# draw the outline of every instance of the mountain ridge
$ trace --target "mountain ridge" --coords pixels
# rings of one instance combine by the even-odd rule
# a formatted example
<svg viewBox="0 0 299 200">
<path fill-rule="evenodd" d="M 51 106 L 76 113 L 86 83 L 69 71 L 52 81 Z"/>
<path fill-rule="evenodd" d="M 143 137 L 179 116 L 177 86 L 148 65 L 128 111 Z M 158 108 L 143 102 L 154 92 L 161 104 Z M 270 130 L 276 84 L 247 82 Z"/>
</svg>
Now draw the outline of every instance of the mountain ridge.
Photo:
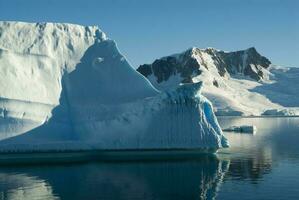
<svg viewBox="0 0 299 200">
<path fill-rule="evenodd" d="M 136 70 L 149 79 L 154 86 L 160 90 L 166 90 L 177 87 L 177 85 L 184 83 L 194 83 L 202 81 L 203 85 L 202 93 L 212 101 L 217 115 L 253 115 L 258 116 L 271 113 L 271 115 L 291 115 L 298 113 L 299 101 L 296 96 L 295 87 L 285 91 L 280 87 L 292 87 L 287 85 L 286 82 L 290 81 L 297 84 L 288 72 L 280 76 L 281 69 L 273 65 L 269 59 L 263 56 L 253 47 L 242 50 L 229 52 L 218 50 L 214 48 L 200 49 L 196 47 L 192 47 L 180 53 L 174 54 L 157 59 L 151 64 L 140 65 Z M 295 107 L 292 105 L 297 105 L 295 111 L 286 107 Z M 294 99 L 291 104 L 290 96 Z M 282 78 L 277 79 L 278 75 Z M 278 97 L 282 97 L 280 101 Z"/>
<path fill-rule="evenodd" d="M 152 64 L 147 64 L 141 65 L 136 69 L 142 74 L 147 76 L 159 69 L 158 68 L 164 67 L 164 69 L 168 68 L 169 70 L 169 65 L 165 68 L 165 64 L 176 65 L 171 67 L 177 68 L 177 71 L 181 72 L 182 68 L 186 68 L 186 64 L 190 68 L 194 68 L 194 72 L 197 76 L 201 73 L 195 70 L 201 67 L 199 66 L 193 66 L 193 64 L 197 65 L 198 63 L 203 66 L 207 68 L 208 67 L 202 55 L 203 52 L 209 54 L 214 60 L 215 65 L 217 68 L 220 76 L 235 75 L 240 73 L 251 78 L 259 81 L 265 78 L 264 73 L 262 68 L 266 69 L 270 66 L 271 62 L 265 57 L 261 55 L 256 51 L 255 47 L 251 47 L 244 50 L 233 51 L 229 52 L 224 51 L 209 47 L 205 49 L 200 49 L 196 47 L 191 47 L 185 51 L 177 54 L 173 54 L 169 56 L 165 56 L 155 60 Z M 192 58 L 200 57 L 202 59 L 197 63 L 192 63 L 193 61 L 189 60 L 187 64 L 185 60 L 185 56 L 187 59 Z M 180 69 L 178 66 L 179 63 L 172 63 L 173 59 L 172 58 L 176 59 L 184 65 Z M 168 78 L 170 73 L 164 72 L 166 73 L 164 77 Z M 148 69 L 148 65 L 151 65 L 151 70 Z M 184 77 L 190 80 L 193 77 Z M 159 77 L 158 82 L 162 81 Z M 163 61 L 168 60 L 168 63 Z M 251 66 L 252 63 L 255 66 Z M 162 80 L 166 81 L 165 79 Z"/>
</svg>

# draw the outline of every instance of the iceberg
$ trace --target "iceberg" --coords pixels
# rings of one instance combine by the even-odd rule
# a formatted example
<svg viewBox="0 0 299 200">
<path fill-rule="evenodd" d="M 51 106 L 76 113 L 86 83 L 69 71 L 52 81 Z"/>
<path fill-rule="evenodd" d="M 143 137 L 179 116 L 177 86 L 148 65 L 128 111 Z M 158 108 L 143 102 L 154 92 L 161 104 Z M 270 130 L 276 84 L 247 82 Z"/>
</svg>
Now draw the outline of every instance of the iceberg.
<svg viewBox="0 0 299 200">
<path fill-rule="evenodd" d="M 212 105 L 199 91 L 203 83 L 181 85 L 175 89 L 161 92 L 153 87 L 151 83 L 133 68 L 119 51 L 115 42 L 107 37 L 98 27 L 87 27 L 71 24 L 45 23 L 0 22 L 0 98 L 1 110 L 0 121 L 0 152 L 90 150 L 130 150 L 171 149 L 195 149 L 215 152 L 218 148 L 228 147 L 228 141 L 223 135 L 213 111 Z"/>
</svg>

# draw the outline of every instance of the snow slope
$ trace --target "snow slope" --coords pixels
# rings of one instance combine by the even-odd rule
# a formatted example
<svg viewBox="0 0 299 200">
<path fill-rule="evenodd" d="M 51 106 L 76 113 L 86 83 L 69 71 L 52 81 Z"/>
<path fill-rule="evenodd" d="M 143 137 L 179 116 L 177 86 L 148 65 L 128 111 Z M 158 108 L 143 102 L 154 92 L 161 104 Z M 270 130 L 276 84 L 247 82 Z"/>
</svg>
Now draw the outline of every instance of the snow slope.
<svg viewBox="0 0 299 200">
<path fill-rule="evenodd" d="M 257 116 L 262 115 L 299 115 L 299 100 L 297 95 L 299 86 L 299 68 L 284 68 L 272 66 L 269 60 L 258 53 L 253 47 L 242 51 L 230 52 L 225 52 L 211 48 L 205 49 L 191 48 L 184 52 L 155 60 L 152 64 L 141 65 L 137 70 L 148 78 L 153 85 L 157 88 L 163 91 L 177 87 L 180 83 L 192 83 L 203 82 L 202 92 L 213 104 L 217 115 L 253 115 Z"/>
<path fill-rule="evenodd" d="M 202 83 L 187 84 L 166 92 L 161 92 L 155 89 L 147 79 L 133 69 L 124 57 L 120 54 L 114 41 L 107 38 L 103 32 L 96 27 L 86 27 L 69 24 L 42 23 L 0 22 L 0 75 L 4 77 L 0 79 L 0 95 L 1 109 L 0 128 L 0 151 L 82 150 L 91 149 L 157 149 L 180 148 L 217 149 L 228 145 L 215 117 L 210 102 L 198 92 Z"/>
</svg>

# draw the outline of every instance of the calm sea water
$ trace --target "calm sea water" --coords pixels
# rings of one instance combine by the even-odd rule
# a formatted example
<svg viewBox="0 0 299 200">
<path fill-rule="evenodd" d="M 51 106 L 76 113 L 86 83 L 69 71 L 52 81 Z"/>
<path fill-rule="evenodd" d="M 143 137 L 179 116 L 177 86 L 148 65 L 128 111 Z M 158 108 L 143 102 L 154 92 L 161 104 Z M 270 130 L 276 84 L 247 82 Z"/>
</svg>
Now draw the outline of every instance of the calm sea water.
<svg viewBox="0 0 299 200">
<path fill-rule="evenodd" d="M 279 200 L 288 199 L 299 199 L 299 118 L 220 118 L 220 124 L 224 127 L 231 125 L 251 124 L 257 126 L 258 130 L 255 135 L 234 133 L 225 133 L 230 140 L 231 148 L 221 151 L 215 156 L 203 156 L 194 160 L 160 161 L 102 162 L 95 162 L 76 164 L 39 165 L 17 166 L 0 166 L 0 199 L 70 199 L 75 200 L 110 199 L 114 200 L 128 199 L 132 200 L 137 199 L 185 200 L 194 199 L 226 199 L 230 200 L 237 199 L 275 199 Z"/>
</svg>

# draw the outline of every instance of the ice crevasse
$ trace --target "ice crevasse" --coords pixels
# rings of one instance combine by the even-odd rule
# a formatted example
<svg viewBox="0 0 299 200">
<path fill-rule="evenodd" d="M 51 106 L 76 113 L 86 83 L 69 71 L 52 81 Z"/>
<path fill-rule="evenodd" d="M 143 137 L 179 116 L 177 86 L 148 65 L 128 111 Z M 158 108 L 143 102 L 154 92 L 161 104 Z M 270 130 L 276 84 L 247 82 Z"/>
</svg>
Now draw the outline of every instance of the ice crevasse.
<svg viewBox="0 0 299 200">
<path fill-rule="evenodd" d="M 228 146 L 228 142 L 223 135 L 216 119 L 210 102 L 198 92 L 201 84 L 186 84 L 172 90 L 161 92 L 156 89 L 140 74 L 131 67 L 124 56 L 120 54 L 114 41 L 109 39 L 98 27 L 67 24 L 51 23 L 0 22 L 0 151 L 70 150 L 109 149 L 216 149 Z"/>
</svg>

